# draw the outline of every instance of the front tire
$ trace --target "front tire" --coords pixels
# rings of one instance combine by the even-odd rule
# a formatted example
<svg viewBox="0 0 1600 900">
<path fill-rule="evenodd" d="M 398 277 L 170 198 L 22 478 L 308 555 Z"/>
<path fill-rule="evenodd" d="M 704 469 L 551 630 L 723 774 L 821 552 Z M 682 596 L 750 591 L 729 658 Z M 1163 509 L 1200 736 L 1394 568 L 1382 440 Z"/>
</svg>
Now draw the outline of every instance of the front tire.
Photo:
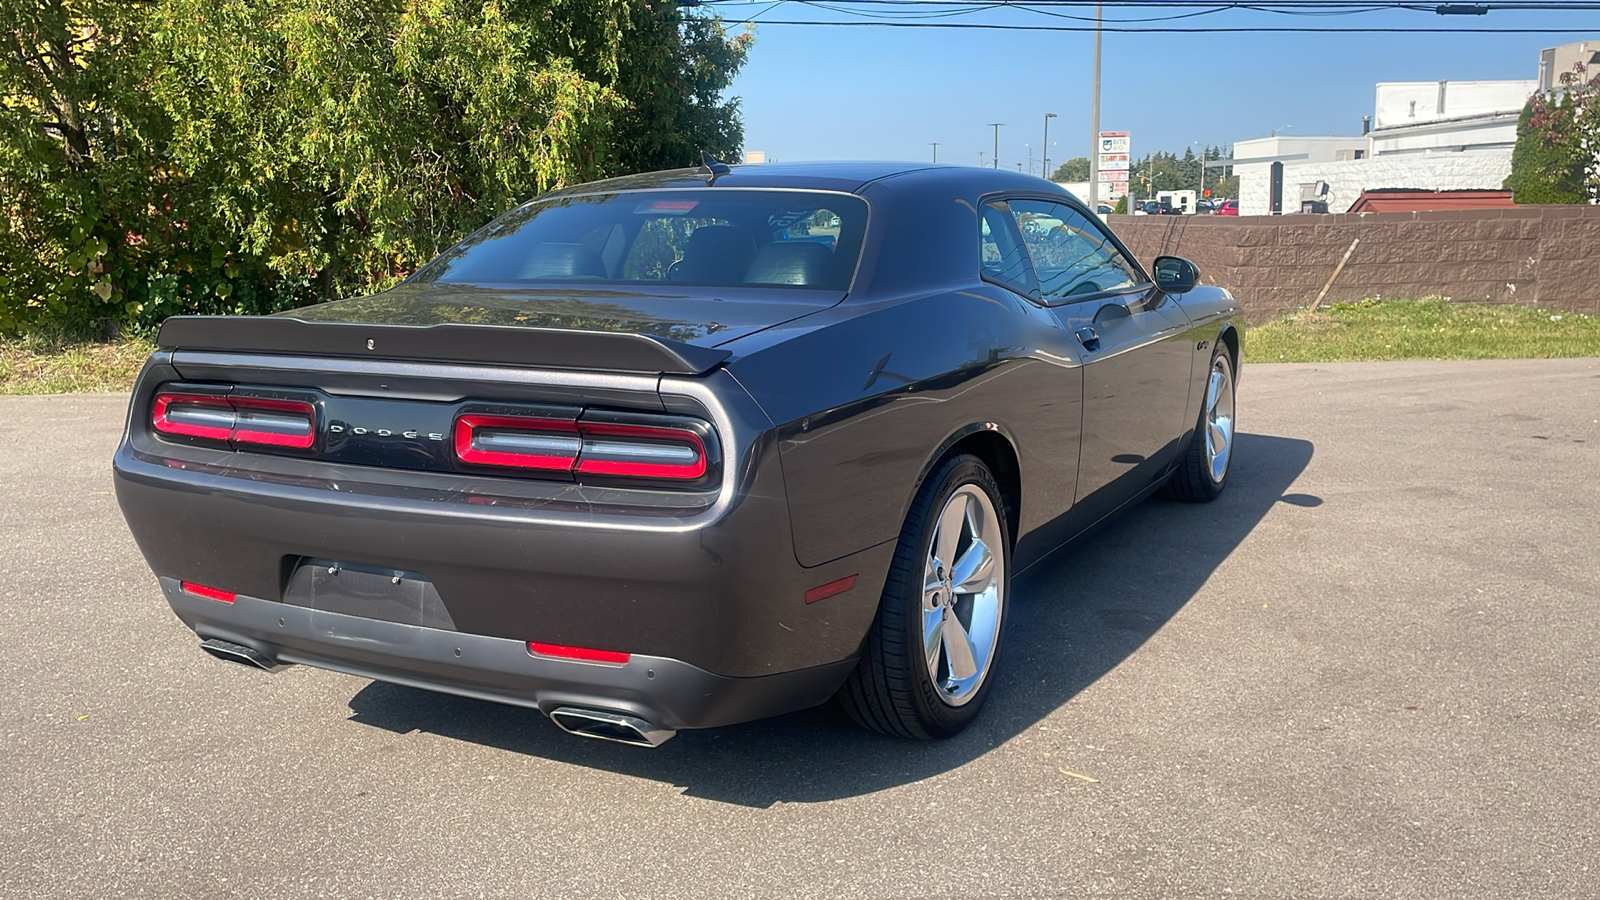
<svg viewBox="0 0 1600 900">
<path fill-rule="evenodd" d="M 992 688 L 1008 611 L 1010 563 L 1010 536 L 1003 496 L 991 472 L 977 457 L 958 453 L 944 460 L 918 490 L 902 532 L 877 614 L 858 665 L 838 694 L 842 707 L 859 726 L 891 735 L 921 739 L 951 737 L 973 722 Z"/>
<path fill-rule="evenodd" d="M 1217 498 L 1225 488 L 1233 459 L 1236 434 L 1236 380 L 1232 358 L 1225 344 L 1219 341 L 1213 354 L 1204 401 L 1195 430 L 1178 468 L 1168 482 L 1168 494 L 1175 499 L 1188 502 L 1209 502 Z"/>
</svg>

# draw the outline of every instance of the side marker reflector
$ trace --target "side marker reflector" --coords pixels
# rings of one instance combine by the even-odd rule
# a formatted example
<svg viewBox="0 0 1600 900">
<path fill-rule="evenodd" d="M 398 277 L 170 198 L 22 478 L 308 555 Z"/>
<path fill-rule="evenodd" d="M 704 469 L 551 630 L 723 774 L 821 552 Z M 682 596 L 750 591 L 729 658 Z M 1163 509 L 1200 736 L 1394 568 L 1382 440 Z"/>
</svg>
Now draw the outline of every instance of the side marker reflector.
<svg viewBox="0 0 1600 900">
<path fill-rule="evenodd" d="M 237 597 L 235 593 L 192 583 L 184 581 L 180 583 L 183 591 L 208 599 L 225 603 L 233 603 Z"/>
<path fill-rule="evenodd" d="M 855 586 L 858 576 L 853 574 L 844 578 L 820 585 L 806 591 L 805 595 L 805 603 L 810 604 L 850 590 Z"/>
<path fill-rule="evenodd" d="M 627 664 L 631 655 L 627 653 L 536 642 L 528 642 L 527 646 L 530 654 L 617 665 Z"/>
</svg>

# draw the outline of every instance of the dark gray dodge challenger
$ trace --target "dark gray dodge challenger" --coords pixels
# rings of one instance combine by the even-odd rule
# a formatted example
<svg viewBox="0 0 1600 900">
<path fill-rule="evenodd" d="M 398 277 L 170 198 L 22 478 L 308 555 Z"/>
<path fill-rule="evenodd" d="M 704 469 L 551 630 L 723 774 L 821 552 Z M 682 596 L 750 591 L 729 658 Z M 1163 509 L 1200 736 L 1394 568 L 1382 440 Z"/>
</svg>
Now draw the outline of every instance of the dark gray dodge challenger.
<svg viewBox="0 0 1600 900">
<path fill-rule="evenodd" d="M 538 709 L 574 734 L 656 746 L 680 729 L 728 725 L 837 700 L 860 725 L 915 739 L 951 736 L 970 724 L 998 677 L 1013 577 L 1111 514 L 1162 488 L 1181 500 L 1213 500 L 1229 476 L 1243 321 L 1239 304 L 1180 257 L 1158 257 L 1148 270 L 1074 197 L 1048 181 L 982 168 L 882 163 L 726 166 L 709 161 L 701 168 L 619 178 L 555 191 L 508 212 L 391 290 L 264 317 L 169 318 L 134 390 L 126 434 L 114 457 L 116 496 L 171 606 L 213 656 L 270 670 L 295 663 Z"/>
</svg>

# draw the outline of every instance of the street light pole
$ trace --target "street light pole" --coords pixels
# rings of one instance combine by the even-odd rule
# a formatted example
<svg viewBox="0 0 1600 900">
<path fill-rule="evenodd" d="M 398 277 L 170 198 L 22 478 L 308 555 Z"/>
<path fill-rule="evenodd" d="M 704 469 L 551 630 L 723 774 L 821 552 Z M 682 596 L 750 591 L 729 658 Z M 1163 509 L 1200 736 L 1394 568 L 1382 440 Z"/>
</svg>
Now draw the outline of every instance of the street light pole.
<svg viewBox="0 0 1600 900">
<path fill-rule="evenodd" d="M 1098 211 L 1099 197 L 1099 150 L 1102 41 L 1103 3 L 1096 2 L 1096 23 L 1094 43 L 1094 67 L 1092 83 L 1091 123 L 1091 138 L 1089 198 L 1089 209 Z"/>
<path fill-rule="evenodd" d="M 1044 116 L 1044 141 L 1042 147 L 1043 158 L 1042 163 L 1042 175 L 1047 179 L 1051 179 L 1051 173 L 1048 167 L 1048 146 L 1049 148 L 1048 134 L 1049 120 L 1058 116 L 1054 113 L 1046 113 Z"/>
<path fill-rule="evenodd" d="M 937 161 L 937 149 L 941 142 L 929 142 L 933 149 L 933 158 L 932 160 L 935 164 Z"/>
<path fill-rule="evenodd" d="M 1005 123 L 989 123 L 994 129 L 994 143 L 993 168 L 998 168 L 998 128 L 1003 126 Z"/>
</svg>

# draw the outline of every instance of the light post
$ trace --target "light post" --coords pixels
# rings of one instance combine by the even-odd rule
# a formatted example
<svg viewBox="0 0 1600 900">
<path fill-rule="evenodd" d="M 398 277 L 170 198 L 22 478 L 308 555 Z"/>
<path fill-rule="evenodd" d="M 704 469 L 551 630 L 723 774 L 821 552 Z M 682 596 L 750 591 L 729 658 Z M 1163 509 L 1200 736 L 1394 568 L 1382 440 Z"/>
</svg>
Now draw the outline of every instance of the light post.
<svg viewBox="0 0 1600 900">
<path fill-rule="evenodd" d="M 1092 86 L 1091 121 L 1091 140 L 1089 198 L 1089 209 L 1094 210 L 1098 209 L 1099 193 L 1099 154 L 1100 110 L 1103 3 L 1096 2 L 1096 23 L 1094 49 L 1094 66 Z"/>
<path fill-rule="evenodd" d="M 1031 148 L 1031 144 L 1024 144 L 1027 151 L 1027 160 L 1028 174 L 1032 176 L 1033 168 L 1033 158 Z"/>
<path fill-rule="evenodd" d="M 937 161 L 937 149 L 941 142 L 929 142 L 933 149 L 933 158 L 932 160 L 935 164 Z"/>
<path fill-rule="evenodd" d="M 1052 174 L 1048 167 L 1048 151 L 1049 145 L 1048 136 L 1049 120 L 1058 116 L 1054 113 L 1046 113 L 1044 116 L 1044 137 L 1042 147 L 1043 160 L 1042 161 L 1042 173 L 1045 178 L 1050 179 Z"/>
<path fill-rule="evenodd" d="M 1004 125 L 1004 123 L 989 123 L 990 126 L 994 128 L 994 143 L 993 168 L 998 168 L 998 129 Z"/>
</svg>

